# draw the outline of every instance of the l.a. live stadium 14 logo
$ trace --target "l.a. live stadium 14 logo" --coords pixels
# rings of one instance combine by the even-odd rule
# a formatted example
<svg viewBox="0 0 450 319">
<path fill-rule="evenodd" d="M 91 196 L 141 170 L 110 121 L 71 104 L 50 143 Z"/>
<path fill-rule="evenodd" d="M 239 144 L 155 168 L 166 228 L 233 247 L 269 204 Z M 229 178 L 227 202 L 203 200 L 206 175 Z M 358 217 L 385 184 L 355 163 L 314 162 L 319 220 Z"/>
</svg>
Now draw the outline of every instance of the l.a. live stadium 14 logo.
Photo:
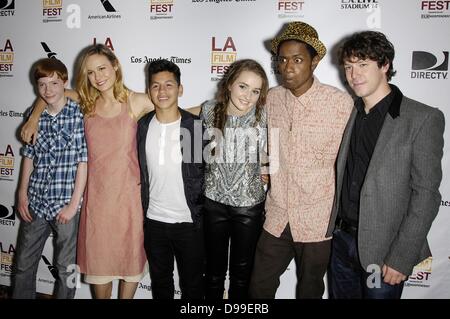
<svg viewBox="0 0 450 319">
<path fill-rule="evenodd" d="M 232 37 L 230 36 L 223 42 L 215 37 L 211 37 L 211 66 L 210 73 L 217 76 L 210 79 L 213 81 L 219 81 L 222 77 L 224 73 L 228 70 L 230 64 L 236 61 L 237 57 L 237 50 Z"/>
<path fill-rule="evenodd" d="M 341 0 L 341 9 L 353 10 L 354 9 L 377 9 L 379 6 L 378 0 Z"/>
<path fill-rule="evenodd" d="M 0 43 L 0 77 L 13 77 L 12 70 L 13 72 L 14 60 L 14 51 L 11 40 L 7 38 L 3 46 L 2 47 Z"/>
<path fill-rule="evenodd" d="M 150 0 L 150 19 L 154 20 L 157 19 L 172 19 L 173 17 L 172 13 L 174 8 L 174 0 Z"/>
<path fill-rule="evenodd" d="M 43 7 L 42 12 L 44 18 L 43 21 L 44 23 L 51 22 L 60 22 L 62 21 L 61 16 L 62 12 L 63 2 L 62 0 L 42 0 Z"/>
<path fill-rule="evenodd" d="M 281 18 L 299 18 L 303 17 L 302 12 L 305 2 L 305 1 L 280 0 L 279 0 L 277 2 L 277 7 L 278 17 Z"/>
<path fill-rule="evenodd" d="M 3 16 L 14 16 L 15 10 L 15 0 L 0 0 L 0 17 Z"/>
<path fill-rule="evenodd" d="M 421 18 L 423 19 L 436 18 L 450 18 L 450 0 L 434 0 L 432 1 L 422 1 L 420 2 L 421 10 Z"/>
<path fill-rule="evenodd" d="M 432 80 L 436 79 L 441 80 L 447 79 L 448 75 L 448 69 L 449 51 L 442 51 L 442 53 L 433 54 L 429 52 L 423 51 L 413 51 L 412 54 L 411 78 L 416 79 L 432 79 Z"/>
</svg>

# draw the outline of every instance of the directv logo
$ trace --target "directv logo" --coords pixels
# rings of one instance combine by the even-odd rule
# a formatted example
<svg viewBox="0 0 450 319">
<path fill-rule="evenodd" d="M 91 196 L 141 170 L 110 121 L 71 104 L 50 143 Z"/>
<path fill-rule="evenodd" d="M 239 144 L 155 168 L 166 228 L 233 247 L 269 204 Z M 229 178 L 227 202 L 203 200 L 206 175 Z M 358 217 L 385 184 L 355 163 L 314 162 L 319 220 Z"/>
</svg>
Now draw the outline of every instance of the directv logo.
<svg viewBox="0 0 450 319">
<path fill-rule="evenodd" d="M 15 0 L 0 0 L 0 16 L 14 16 L 15 2 Z"/>
<path fill-rule="evenodd" d="M 421 51 L 413 51 L 412 54 L 411 78 L 416 79 L 447 79 L 448 73 L 448 65 L 449 51 L 442 51 L 442 54 L 435 55 L 429 52 Z"/>
<path fill-rule="evenodd" d="M 14 226 L 15 224 L 15 215 L 16 211 L 14 206 L 11 206 L 11 210 L 9 210 L 6 206 L 2 205 L 0 205 L 0 225 L 10 226 Z"/>
</svg>

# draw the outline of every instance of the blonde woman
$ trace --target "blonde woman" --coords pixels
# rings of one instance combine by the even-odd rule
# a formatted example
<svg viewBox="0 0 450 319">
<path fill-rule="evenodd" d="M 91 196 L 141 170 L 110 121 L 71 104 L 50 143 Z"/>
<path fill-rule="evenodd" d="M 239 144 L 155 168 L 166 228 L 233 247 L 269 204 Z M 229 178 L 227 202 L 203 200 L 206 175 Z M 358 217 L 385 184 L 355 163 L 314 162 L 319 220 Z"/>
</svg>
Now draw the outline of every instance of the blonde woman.
<svg viewBox="0 0 450 319">
<path fill-rule="evenodd" d="M 140 177 L 136 145 L 137 120 L 143 115 L 154 109 L 153 105 L 146 94 L 132 92 L 124 85 L 121 67 L 117 58 L 109 48 L 101 44 L 90 46 L 83 51 L 80 56 L 76 85 L 77 92 L 68 93 L 78 98 L 85 118 L 85 131 L 88 148 L 88 180 L 86 186 L 80 220 L 78 242 L 77 262 L 86 282 L 92 285 L 95 299 L 111 299 L 112 280 L 119 280 L 119 298 L 127 299 L 133 298 L 138 284 L 143 277 L 146 260 L 143 242 L 143 212 L 140 196 Z M 37 106 L 29 123 L 22 131 L 22 138 L 28 142 L 33 132 L 34 117 L 44 108 Z"/>
</svg>

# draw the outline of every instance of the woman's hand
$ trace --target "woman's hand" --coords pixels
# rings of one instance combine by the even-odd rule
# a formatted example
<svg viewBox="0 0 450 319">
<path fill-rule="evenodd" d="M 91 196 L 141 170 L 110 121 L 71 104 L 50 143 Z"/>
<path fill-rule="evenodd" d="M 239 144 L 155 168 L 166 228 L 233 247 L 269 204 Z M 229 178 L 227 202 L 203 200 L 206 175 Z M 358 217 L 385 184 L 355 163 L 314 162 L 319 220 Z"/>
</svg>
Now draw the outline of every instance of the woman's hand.
<svg viewBox="0 0 450 319">
<path fill-rule="evenodd" d="M 23 126 L 21 130 L 20 136 L 23 142 L 24 142 L 28 144 L 35 144 L 38 134 L 38 119 L 37 121 L 30 117 L 30 118 Z"/>
</svg>

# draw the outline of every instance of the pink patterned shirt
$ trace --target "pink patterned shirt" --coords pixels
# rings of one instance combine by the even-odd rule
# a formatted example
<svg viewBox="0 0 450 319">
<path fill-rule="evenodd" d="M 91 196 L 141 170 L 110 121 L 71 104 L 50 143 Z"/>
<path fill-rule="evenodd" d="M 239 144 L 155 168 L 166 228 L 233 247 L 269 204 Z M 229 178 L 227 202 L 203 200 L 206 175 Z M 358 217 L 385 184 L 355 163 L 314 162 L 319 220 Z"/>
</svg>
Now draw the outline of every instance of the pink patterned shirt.
<svg viewBox="0 0 450 319">
<path fill-rule="evenodd" d="M 335 192 L 335 173 L 334 166 L 344 130 L 348 120 L 354 104 L 352 98 L 347 94 L 334 87 L 320 83 L 315 77 L 313 84 L 309 90 L 299 97 L 295 97 L 289 90 L 281 86 L 270 89 L 267 101 L 267 109 L 269 134 L 273 134 L 273 128 L 279 128 L 279 147 L 275 146 L 276 140 L 269 136 L 269 150 L 271 170 L 271 187 L 267 195 L 266 204 L 266 220 L 263 228 L 274 236 L 279 237 L 286 226 L 289 223 L 294 242 L 317 242 L 327 240 L 326 236 Z M 278 148 L 279 156 L 273 156 Z"/>
</svg>

